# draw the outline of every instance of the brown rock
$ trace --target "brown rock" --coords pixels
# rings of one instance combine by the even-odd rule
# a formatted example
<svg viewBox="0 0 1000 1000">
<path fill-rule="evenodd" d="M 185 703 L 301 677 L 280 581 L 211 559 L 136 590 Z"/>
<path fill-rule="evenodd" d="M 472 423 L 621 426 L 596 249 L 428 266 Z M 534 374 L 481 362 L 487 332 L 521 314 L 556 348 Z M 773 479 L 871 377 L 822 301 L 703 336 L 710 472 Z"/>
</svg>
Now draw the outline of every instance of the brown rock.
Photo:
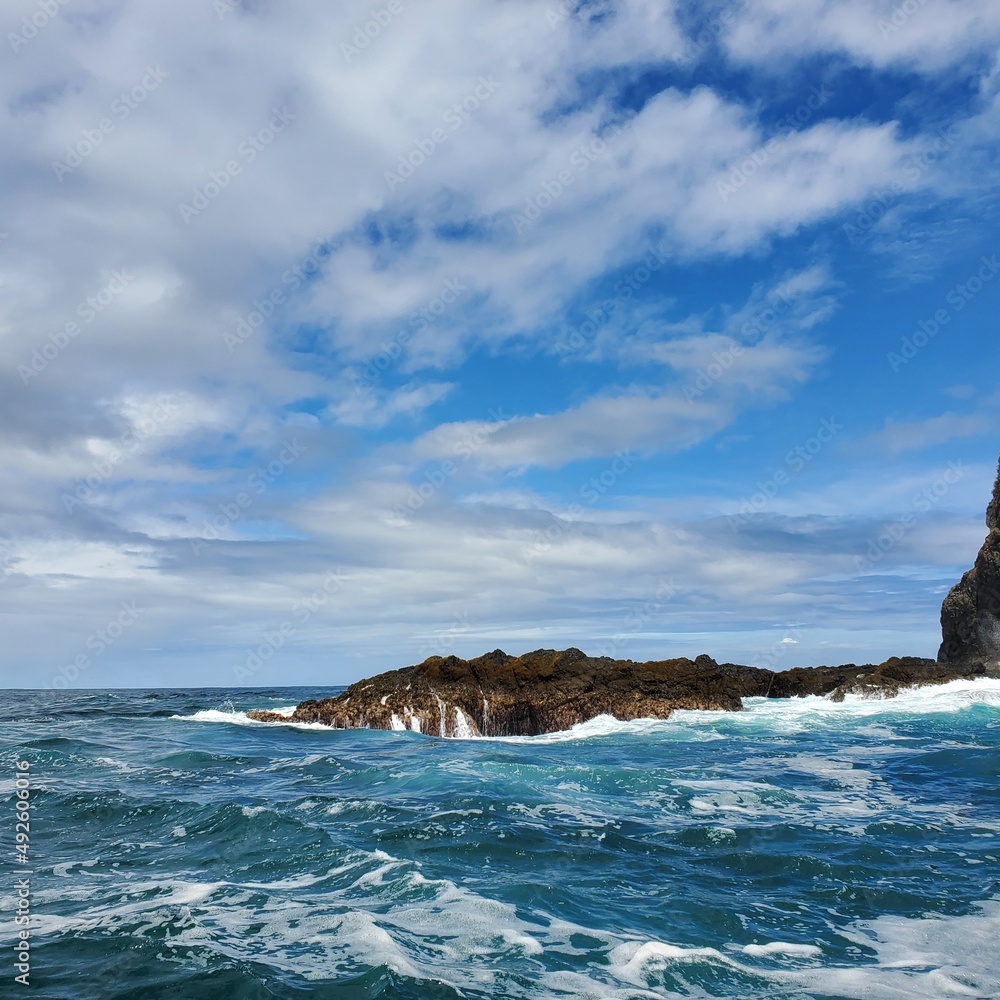
<svg viewBox="0 0 1000 1000">
<path fill-rule="evenodd" d="M 939 685 L 957 679 L 968 679 L 983 675 L 987 672 L 984 664 L 970 661 L 954 664 L 946 664 L 927 659 L 911 657 L 893 657 L 874 668 L 863 668 L 853 677 L 839 684 L 831 693 L 831 700 L 842 701 L 847 694 L 854 694 L 869 698 L 886 698 L 896 696 L 900 691 L 917 686 Z"/>
<path fill-rule="evenodd" d="M 513 658 L 499 649 L 469 661 L 454 656 L 432 657 L 420 664 L 385 673 L 358 682 L 336 697 L 302 702 L 291 717 L 296 721 L 317 722 L 339 728 L 411 729 L 435 736 L 474 736 L 533 735 L 566 729 L 605 713 L 621 720 L 668 717 L 674 709 L 741 710 L 744 697 L 786 698 L 819 695 L 841 700 L 848 694 L 887 698 L 912 685 L 933 684 L 989 673 L 982 663 L 943 664 L 927 659 L 897 656 L 877 665 L 795 668 L 781 673 L 729 663 L 719 664 L 708 655 L 640 663 L 589 656 L 574 648 L 562 651 L 538 650 Z M 260 721 L 288 721 L 288 717 L 258 711 L 247 714 Z"/>
<path fill-rule="evenodd" d="M 937 659 L 944 663 L 956 663 L 968 660 L 992 662 L 1000 661 L 1000 469 L 986 513 L 986 521 L 989 532 L 980 550 L 974 565 L 951 590 L 942 604 L 941 617 L 942 640 Z"/>
<path fill-rule="evenodd" d="M 335 698 L 301 703 L 294 714 L 295 720 L 320 722 L 342 728 L 408 728 L 435 735 L 532 735 L 564 729 L 606 713 L 622 720 L 644 717 L 667 718 L 676 708 L 740 710 L 742 696 L 765 694 L 771 671 L 729 664 L 720 665 L 707 656 L 638 663 L 604 657 L 592 658 L 576 648 L 561 651 L 542 649 L 513 658 L 499 649 L 469 661 L 454 656 L 432 657 L 422 663 L 360 681 Z"/>
<path fill-rule="evenodd" d="M 998 473 L 991 499 L 987 507 L 986 516 L 986 523 L 989 530 L 994 531 L 1000 530 L 1000 464 L 998 464 Z"/>
<path fill-rule="evenodd" d="M 252 710 L 247 712 L 247 717 L 255 721 L 264 722 L 286 722 L 290 721 L 290 717 L 282 714 L 264 710 Z"/>
</svg>

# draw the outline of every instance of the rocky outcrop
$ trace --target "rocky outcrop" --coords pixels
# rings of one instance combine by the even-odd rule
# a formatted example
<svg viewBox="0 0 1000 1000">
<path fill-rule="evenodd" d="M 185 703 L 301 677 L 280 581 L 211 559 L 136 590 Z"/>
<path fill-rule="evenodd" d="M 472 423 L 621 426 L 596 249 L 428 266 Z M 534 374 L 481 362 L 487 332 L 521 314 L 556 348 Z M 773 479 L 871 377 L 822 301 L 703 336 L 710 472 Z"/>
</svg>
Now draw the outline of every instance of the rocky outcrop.
<svg viewBox="0 0 1000 1000">
<path fill-rule="evenodd" d="M 976 660 L 994 664 L 1000 660 L 1000 468 L 986 515 L 986 522 L 989 532 L 980 550 L 974 565 L 951 590 L 943 602 L 941 613 L 942 642 L 938 654 L 938 660 L 943 663 L 957 663 Z"/>
<path fill-rule="evenodd" d="M 742 697 L 766 693 L 771 671 L 716 662 L 707 656 L 638 663 L 604 657 L 590 657 L 576 648 L 560 651 L 541 649 L 515 658 L 498 649 L 470 661 L 456 657 L 432 657 L 422 663 L 358 682 L 336 697 L 300 703 L 293 716 L 296 721 L 319 722 L 340 728 L 410 729 L 433 735 L 531 735 L 565 729 L 604 713 L 623 719 L 646 717 L 666 718 L 675 708 L 739 710 Z M 251 713 L 258 721 L 277 721 L 268 713 Z"/>
<path fill-rule="evenodd" d="M 907 688 L 936 685 L 959 679 L 971 679 L 988 674 L 987 666 L 981 662 L 969 661 L 953 664 L 943 664 L 933 660 L 911 657 L 893 657 L 878 666 L 861 668 L 852 676 L 840 682 L 830 693 L 831 701 L 842 701 L 846 695 L 852 694 L 867 698 L 892 698 Z"/>
<path fill-rule="evenodd" d="M 676 709 L 741 710 L 743 697 L 788 698 L 809 695 L 827 695 L 839 701 L 848 693 L 886 697 L 915 684 L 935 684 L 985 673 L 982 663 L 941 664 L 929 659 L 893 658 L 879 665 L 797 668 L 783 672 L 729 663 L 720 664 L 707 655 L 647 662 L 591 657 L 573 648 L 561 651 L 539 650 L 515 658 L 498 649 L 470 661 L 456 657 L 432 657 L 420 664 L 388 672 L 358 682 L 336 697 L 302 702 L 291 717 L 293 721 L 319 723 L 339 728 L 408 729 L 436 736 L 475 736 L 534 735 L 561 730 L 604 714 L 621 719 L 666 718 Z M 262 722 L 287 722 L 290 718 L 269 712 L 251 712 L 249 717 Z"/>
</svg>

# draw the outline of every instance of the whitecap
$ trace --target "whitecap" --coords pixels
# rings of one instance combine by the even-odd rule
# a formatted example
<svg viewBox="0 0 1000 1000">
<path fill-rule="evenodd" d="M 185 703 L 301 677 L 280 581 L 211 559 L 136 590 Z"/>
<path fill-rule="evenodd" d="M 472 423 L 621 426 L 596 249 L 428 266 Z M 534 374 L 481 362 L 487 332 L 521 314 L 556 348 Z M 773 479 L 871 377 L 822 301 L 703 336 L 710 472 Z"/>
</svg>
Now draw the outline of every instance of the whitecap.
<svg viewBox="0 0 1000 1000">
<path fill-rule="evenodd" d="M 314 722 L 302 722 L 289 718 L 287 722 L 262 722 L 249 718 L 246 712 L 237 710 L 205 709 L 186 716 L 178 715 L 170 716 L 171 720 L 177 721 L 211 723 L 221 723 L 244 726 L 273 727 L 277 726 L 308 730 L 317 730 L 330 731 L 335 728 L 322 723 Z M 277 714 L 286 714 L 284 711 Z"/>
<path fill-rule="evenodd" d="M 120 772 L 129 772 L 137 770 L 134 766 L 126 762 L 120 761 L 113 758 L 104 757 L 95 758 L 95 763 L 99 763 L 111 767 Z"/>
<path fill-rule="evenodd" d="M 515 743 L 528 742 L 535 744 L 554 743 L 622 735 L 644 735 L 656 732 L 666 732 L 671 720 L 647 718 L 625 721 L 619 720 L 613 716 L 604 714 L 574 725 L 570 729 L 532 736 L 498 736 L 489 738 L 500 742 Z"/>
<path fill-rule="evenodd" d="M 76 867 L 89 868 L 98 864 L 98 859 L 64 863 L 54 865 L 52 868 L 53 875 L 65 878 L 70 876 L 72 869 Z"/>
<path fill-rule="evenodd" d="M 822 955 L 822 949 L 814 945 L 780 942 L 771 942 L 764 944 L 750 944 L 743 947 L 741 952 L 752 957 L 768 957 L 772 955 L 779 955 L 802 958 L 813 958 Z"/>
</svg>

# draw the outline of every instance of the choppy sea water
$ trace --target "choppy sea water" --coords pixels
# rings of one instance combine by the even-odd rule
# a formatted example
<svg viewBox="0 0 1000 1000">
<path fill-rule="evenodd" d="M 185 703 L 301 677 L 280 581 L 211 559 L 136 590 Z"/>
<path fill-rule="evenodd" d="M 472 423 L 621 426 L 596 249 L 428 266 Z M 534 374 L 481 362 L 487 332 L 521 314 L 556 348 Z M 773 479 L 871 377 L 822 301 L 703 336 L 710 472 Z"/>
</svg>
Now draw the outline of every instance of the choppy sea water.
<svg viewBox="0 0 1000 1000">
<path fill-rule="evenodd" d="M 696 997 L 927 998 L 1000 996 L 1000 681 L 978 681 L 922 689 L 889 701 L 748 700 L 744 713 L 681 712 L 665 722 L 598 719 L 568 732 L 538 738 L 449 740 L 407 732 L 335 731 L 316 726 L 252 724 L 244 715 L 249 708 L 287 709 L 322 690 L 5 692 L 0 786 L 6 805 L 5 852 L 13 842 L 14 762 L 31 762 L 31 996 L 77 998 L 583 998 Z M 16 984 L 9 934 L 0 974 L 0 995 L 29 994 Z M 17 901 L 12 874 L 0 888 L 6 928 Z"/>
</svg>

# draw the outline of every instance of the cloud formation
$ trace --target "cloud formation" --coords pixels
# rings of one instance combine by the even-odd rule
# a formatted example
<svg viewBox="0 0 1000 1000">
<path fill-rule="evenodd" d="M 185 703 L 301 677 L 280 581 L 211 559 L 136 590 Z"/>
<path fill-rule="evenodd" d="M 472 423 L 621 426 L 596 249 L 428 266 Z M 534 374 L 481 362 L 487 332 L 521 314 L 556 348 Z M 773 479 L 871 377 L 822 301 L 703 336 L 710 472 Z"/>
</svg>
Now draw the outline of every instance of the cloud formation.
<svg viewBox="0 0 1000 1000">
<path fill-rule="evenodd" d="M 946 291 L 972 274 L 994 215 L 998 17 L 988 2 L 877 7 L 850 0 L 733 4 L 704 19 L 688 4 L 636 2 L 573 5 L 527 0 L 336 5 L 227 0 L 197 5 L 146 5 L 133 0 L 11 1 L 0 12 L 8 58 L 0 61 L 0 463 L 0 603 L 10 624 L 2 664 L 5 684 L 50 684 L 97 628 L 133 600 L 146 609 L 78 684 L 231 682 L 243 652 L 315 593 L 327 595 L 281 654 L 288 666 L 253 679 L 345 680 L 417 657 L 423 647 L 597 643 L 616 633 L 627 609 L 676 577 L 678 595 L 628 648 L 636 656 L 707 650 L 750 659 L 767 631 L 812 615 L 793 652 L 805 662 L 833 642 L 847 659 L 881 655 L 888 640 L 859 612 L 857 551 L 954 457 L 973 471 L 881 562 L 913 601 L 879 597 L 886 628 L 916 629 L 928 649 L 936 599 L 973 539 L 992 426 L 975 399 L 942 415 L 933 394 L 960 383 L 980 393 L 989 287 L 947 307 Z M 858 398 L 845 431 L 735 532 L 726 520 L 836 408 L 837 393 Z M 940 307 L 955 308 L 947 363 L 937 340 L 896 373 L 883 360 L 889 346 Z M 917 272 L 927 297 L 904 322 L 883 314 L 883 293 L 903 296 Z M 871 487 L 887 453 L 896 465 L 876 504 Z M 940 241 L 929 256 L 911 223 Z"/>
</svg>

